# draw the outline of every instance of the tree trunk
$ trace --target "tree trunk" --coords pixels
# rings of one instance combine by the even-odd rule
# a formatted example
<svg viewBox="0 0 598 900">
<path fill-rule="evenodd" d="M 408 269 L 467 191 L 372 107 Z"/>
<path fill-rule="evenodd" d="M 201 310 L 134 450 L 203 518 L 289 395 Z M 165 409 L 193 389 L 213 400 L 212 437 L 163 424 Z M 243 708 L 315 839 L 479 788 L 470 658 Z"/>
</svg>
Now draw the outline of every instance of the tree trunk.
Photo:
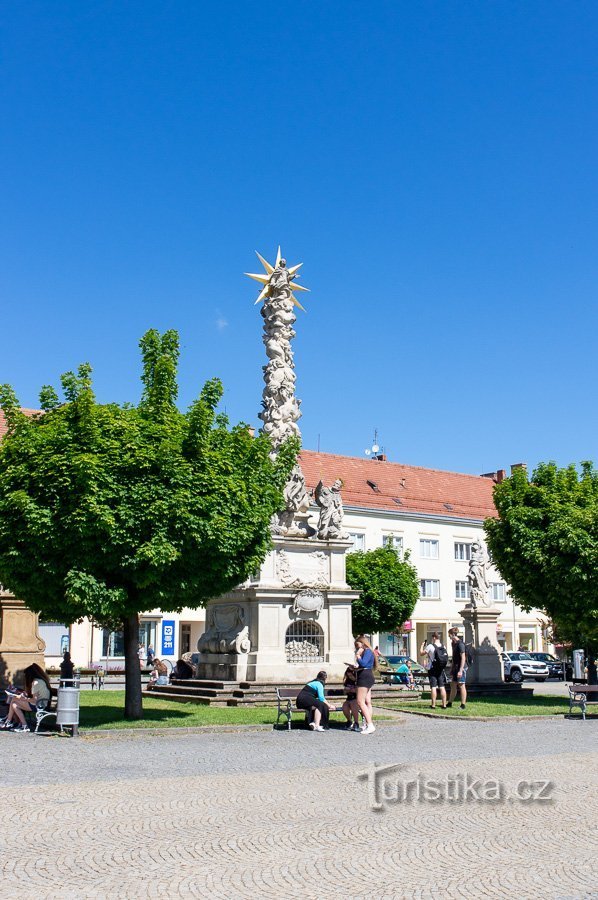
<svg viewBox="0 0 598 900">
<path fill-rule="evenodd" d="M 141 670 L 138 652 L 139 646 L 139 618 L 136 613 L 123 619 L 125 666 L 125 709 L 124 713 L 126 719 L 137 720 L 143 718 L 141 683 Z"/>
</svg>

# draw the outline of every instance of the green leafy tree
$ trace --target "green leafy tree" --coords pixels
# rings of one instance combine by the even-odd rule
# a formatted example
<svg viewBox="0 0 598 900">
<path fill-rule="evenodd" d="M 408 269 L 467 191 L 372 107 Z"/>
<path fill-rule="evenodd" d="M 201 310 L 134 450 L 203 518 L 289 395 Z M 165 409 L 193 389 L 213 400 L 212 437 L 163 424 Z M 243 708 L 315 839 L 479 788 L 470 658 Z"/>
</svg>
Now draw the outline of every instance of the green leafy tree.
<svg viewBox="0 0 598 900">
<path fill-rule="evenodd" d="M 510 584 L 518 603 L 528 612 L 535 608 L 543 609 L 552 620 L 558 633 L 593 650 L 598 650 L 598 473 L 590 462 L 584 462 L 580 471 L 573 465 L 562 469 L 551 463 L 539 465 L 529 480 L 525 470 L 515 470 L 511 476 L 495 486 L 493 498 L 500 518 L 486 520 L 485 529 L 493 559 L 503 576 Z"/>
<path fill-rule="evenodd" d="M 275 461 L 270 460 L 271 445 L 267 436 L 252 437 L 244 423 L 231 428 L 225 416 L 215 413 L 223 392 L 219 380 L 209 380 L 186 414 L 176 408 L 179 343 L 177 333 L 150 331 L 141 339 L 143 395 L 138 406 L 96 403 L 89 364 L 62 376 L 63 402 L 52 387 L 43 387 L 40 397 L 43 414 L 28 418 L 21 411 L 14 392 L 7 384 L 1 388 L 0 403 L 10 430 L 0 446 L 0 582 L 47 618 L 70 623 L 86 616 L 113 629 L 118 622 L 124 633 L 126 681 L 125 717 L 142 717 L 140 668 L 137 655 L 140 613 L 154 608 L 171 611 L 197 607 L 242 582 L 262 562 L 270 546 L 269 519 L 283 504 L 282 491 L 298 449 L 291 441 L 282 447 Z"/>
<path fill-rule="evenodd" d="M 394 632 L 411 616 L 419 595 L 419 578 L 416 570 L 409 560 L 408 551 L 401 557 L 391 545 L 365 552 L 361 551 L 348 554 L 346 559 L 347 581 L 352 588 L 360 592 L 359 598 L 352 603 L 353 628 L 355 633 Z"/>
</svg>

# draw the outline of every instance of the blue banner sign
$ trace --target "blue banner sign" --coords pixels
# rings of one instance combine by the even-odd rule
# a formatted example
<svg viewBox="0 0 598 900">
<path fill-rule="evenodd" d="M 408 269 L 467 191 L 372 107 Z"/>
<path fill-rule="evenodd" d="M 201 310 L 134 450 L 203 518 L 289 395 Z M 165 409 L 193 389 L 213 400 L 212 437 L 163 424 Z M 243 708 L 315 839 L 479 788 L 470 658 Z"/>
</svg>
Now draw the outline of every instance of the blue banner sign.
<svg viewBox="0 0 598 900">
<path fill-rule="evenodd" d="M 175 620 L 163 620 L 162 625 L 162 656 L 170 656 L 175 655 Z"/>
</svg>

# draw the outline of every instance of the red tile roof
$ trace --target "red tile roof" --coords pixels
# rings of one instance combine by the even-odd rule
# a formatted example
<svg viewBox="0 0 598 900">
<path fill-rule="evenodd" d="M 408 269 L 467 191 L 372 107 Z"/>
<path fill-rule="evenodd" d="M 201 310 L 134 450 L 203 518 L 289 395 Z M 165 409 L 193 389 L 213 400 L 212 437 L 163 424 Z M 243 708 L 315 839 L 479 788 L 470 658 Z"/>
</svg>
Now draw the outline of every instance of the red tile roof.
<svg viewBox="0 0 598 900">
<path fill-rule="evenodd" d="M 337 477 L 343 480 L 342 498 L 345 506 L 384 510 L 399 513 L 413 512 L 450 517 L 463 517 L 481 520 L 496 516 L 492 495 L 494 483 L 491 478 L 443 471 L 383 461 L 301 450 L 301 464 L 308 487 L 313 489 L 321 478 L 329 486 Z M 6 423 L 0 410 L 0 440 L 6 432 Z M 40 410 L 22 409 L 26 415 L 35 415 Z"/>
<path fill-rule="evenodd" d="M 329 486 L 337 477 L 343 480 L 342 495 L 344 506 L 386 510 L 398 513 L 414 512 L 451 517 L 463 517 L 481 520 L 497 516 L 492 497 L 494 482 L 492 478 L 443 471 L 371 459 L 365 459 L 301 450 L 301 465 L 308 487 L 313 488 L 321 478 Z M 400 505 L 396 503 L 395 498 L 401 501 Z"/>
<path fill-rule="evenodd" d="M 6 422 L 3 414 L 0 409 L 0 439 L 6 434 L 7 430 Z M 21 408 L 23 413 L 28 416 L 32 416 L 40 413 L 40 410 L 33 409 Z"/>
</svg>

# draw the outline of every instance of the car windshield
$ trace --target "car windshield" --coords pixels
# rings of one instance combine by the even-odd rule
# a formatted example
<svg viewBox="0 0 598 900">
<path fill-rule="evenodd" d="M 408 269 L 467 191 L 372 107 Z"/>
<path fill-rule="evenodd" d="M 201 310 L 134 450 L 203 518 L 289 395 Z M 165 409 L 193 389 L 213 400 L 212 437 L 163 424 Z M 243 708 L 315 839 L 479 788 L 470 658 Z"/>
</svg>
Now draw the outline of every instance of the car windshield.
<svg viewBox="0 0 598 900">
<path fill-rule="evenodd" d="M 532 657 L 527 653 L 511 653 L 510 656 L 511 659 L 516 661 L 527 660 L 532 660 Z"/>
</svg>

